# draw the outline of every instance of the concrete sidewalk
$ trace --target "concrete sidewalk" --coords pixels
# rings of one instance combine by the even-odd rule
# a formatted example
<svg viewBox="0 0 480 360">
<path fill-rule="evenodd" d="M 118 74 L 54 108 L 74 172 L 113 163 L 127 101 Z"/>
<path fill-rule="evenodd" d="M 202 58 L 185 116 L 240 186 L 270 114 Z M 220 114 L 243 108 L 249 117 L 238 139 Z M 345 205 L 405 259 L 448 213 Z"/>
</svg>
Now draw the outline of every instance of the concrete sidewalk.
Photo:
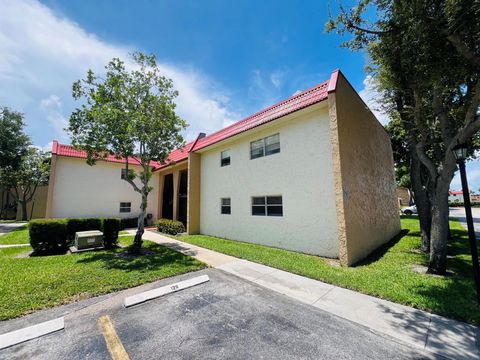
<svg viewBox="0 0 480 360">
<path fill-rule="evenodd" d="M 0 222 L 0 236 L 5 234 L 17 228 L 26 224 L 28 223 L 24 222 L 10 222 L 6 223 Z"/>
<path fill-rule="evenodd" d="M 266 266 L 233 257 L 176 240 L 148 230 L 144 235 L 144 239 L 160 244 L 196 258 L 214 267 L 267 288 L 369 328 L 374 332 L 400 341 L 424 350 L 450 358 L 459 359 L 480 359 L 480 353 L 477 343 L 477 339 L 480 335 L 479 329 L 471 325 L 442 317 L 426 312 L 321 282 Z"/>
</svg>

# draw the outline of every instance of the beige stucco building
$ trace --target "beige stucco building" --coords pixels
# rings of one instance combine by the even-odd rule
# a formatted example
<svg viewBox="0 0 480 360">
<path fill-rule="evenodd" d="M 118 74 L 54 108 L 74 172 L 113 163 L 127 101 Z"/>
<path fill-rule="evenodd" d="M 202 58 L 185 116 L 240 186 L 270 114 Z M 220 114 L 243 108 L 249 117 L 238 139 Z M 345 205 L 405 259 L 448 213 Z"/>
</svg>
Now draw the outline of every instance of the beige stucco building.
<svg viewBox="0 0 480 360">
<path fill-rule="evenodd" d="M 185 223 L 189 234 L 204 234 L 235 240 L 250 242 L 339 259 L 343 265 L 352 265 L 400 232 L 400 225 L 391 145 L 387 133 L 339 70 L 334 71 L 329 80 L 210 135 L 200 134 L 196 140 L 172 152 L 168 163 L 152 164 L 154 175 L 151 180 L 152 192 L 149 196 L 148 212 L 154 219 L 163 217 L 177 219 Z M 52 165 L 47 204 L 47 217 L 102 216 L 132 217 L 138 214 L 140 202 L 130 185 L 121 179 L 122 161 L 111 157 L 90 168 L 85 162 L 85 153 L 54 142 Z"/>
</svg>

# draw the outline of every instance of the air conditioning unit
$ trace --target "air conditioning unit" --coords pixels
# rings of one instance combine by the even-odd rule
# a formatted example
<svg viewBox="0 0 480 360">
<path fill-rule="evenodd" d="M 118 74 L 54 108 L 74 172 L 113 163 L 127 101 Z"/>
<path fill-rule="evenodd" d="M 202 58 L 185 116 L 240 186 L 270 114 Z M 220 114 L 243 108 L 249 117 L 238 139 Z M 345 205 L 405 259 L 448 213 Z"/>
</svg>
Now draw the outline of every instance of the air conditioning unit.
<svg viewBox="0 0 480 360">
<path fill-rule="evenodd" d="M 78 250 L 91 248 L 102 247 L 104 246 L 103 239 L 103 232 L 96 230 L 90 231 L 75 232 L 75 246 Z"/>
</svg>

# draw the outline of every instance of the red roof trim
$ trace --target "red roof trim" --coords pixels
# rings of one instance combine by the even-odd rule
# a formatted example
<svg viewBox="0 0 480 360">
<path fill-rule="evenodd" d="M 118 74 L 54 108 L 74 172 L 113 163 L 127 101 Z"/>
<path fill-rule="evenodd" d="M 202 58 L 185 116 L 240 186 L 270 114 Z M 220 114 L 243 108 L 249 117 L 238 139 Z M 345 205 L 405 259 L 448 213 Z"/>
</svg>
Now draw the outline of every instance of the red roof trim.
<svg viewBox="0 0 480 360">
<path fill-rule="evenodd" d="M 339 76 L 340 70 L 338 69 L 334 71 L 333 71 L 330 78 L 327 92 L 329 94 L 333 92 L 335 92 L 338 79 L 338 74 Z"/>
<path fill-rule="evenodd" d="M 328 98 L 328 94 L 335 91 L 340 70 L 335 70 L 331 75 L 330 79 L 265 109 L 207 136 L 198 136 L 195 141 L 189 143 L 185 146 L 171 152 L 167 162 L 161 164 L 157 162 L 153 163 L 154 170 L 159 170 L 169 165 L 183 161 L 188 158 L 188 154 L 232 137 L 300 110 L 321 102 Z M 72 146 L 59 144 L 54 140 L 52 147 L 52 153 L 57 155 L 81 158 L 86 158 L 86 152 L 74 149 Z M 104 161 L 119 162 L 124 162 L 124 159 L 117 159 L 113 156 L 108 156 Z M 139 164 L 133 157 L 128 163 Z"/>
</svg>

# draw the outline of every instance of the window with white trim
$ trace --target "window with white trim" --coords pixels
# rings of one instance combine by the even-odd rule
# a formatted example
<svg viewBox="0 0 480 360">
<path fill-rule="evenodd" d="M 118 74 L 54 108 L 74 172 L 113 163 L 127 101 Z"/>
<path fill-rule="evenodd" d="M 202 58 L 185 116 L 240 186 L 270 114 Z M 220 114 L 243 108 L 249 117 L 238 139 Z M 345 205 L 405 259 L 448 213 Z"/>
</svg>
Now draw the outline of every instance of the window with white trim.
<svg viewBox="0 0 480 360">
<path fill-rule="evenodd" d="M 280 144 L 279 133 L 272 135 L 262 139 L 251 142 L 250 146 L 251 154 L 251 159 L 255 159 L 257 158 L 275 154 L 280 152 Z"/>
<path fill-rule="evenodd" d="M 230 151 L 229 149 L 221 152 L 221 167 L 227 166 L 230 165 L 231 162 L 230 157 Z"/>
<path fill-rule="evenodd" d="M 221 214 L 231 214 L 231 198 L 221 198 Z"/>
<path fill-rule="evenodd" d="M 131 202 L 120 202 L 120 208 L 119 212 L 122 213 L 130 213 L 131 211 Z"/>
<path fill-rule="evenodd" d="M 277 195 L 273 196 L 262 196 L 252 197 L 252 216 L 283 216 L 283 203 L 281 195 Z"/>
</svg>

